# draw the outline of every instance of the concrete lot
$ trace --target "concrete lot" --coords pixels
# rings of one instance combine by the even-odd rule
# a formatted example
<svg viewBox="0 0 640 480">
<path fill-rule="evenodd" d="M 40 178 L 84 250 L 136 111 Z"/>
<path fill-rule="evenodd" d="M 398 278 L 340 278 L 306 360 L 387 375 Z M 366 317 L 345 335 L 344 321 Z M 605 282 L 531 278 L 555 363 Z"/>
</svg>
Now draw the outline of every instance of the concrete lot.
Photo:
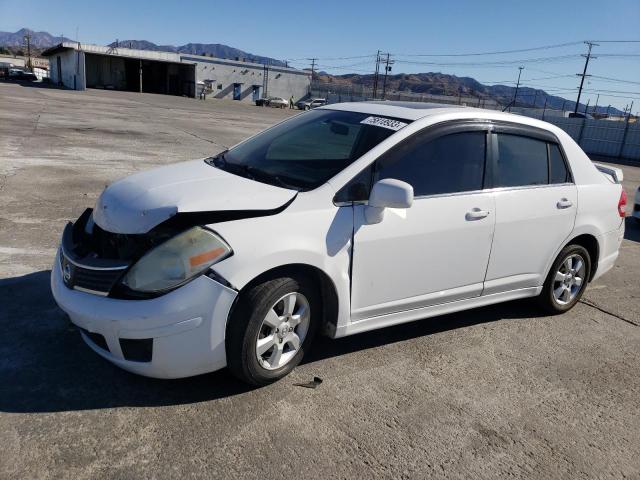
<svg viewBox="0 0 640 480">
<path fill-rule="evenodd" d="M 0 454 L 0 478 L 138 478 L 143 477 L 298 478 L 640 478 L 640 227 L 627 219 L 627 232 L 617 267 L 586 290 L 585 301 L 561 317 L 541 317 L 528 302 L 517 302 L 441 317 L 333 341 L 321 338 L 311 356 L 290 377 L 269 387 L 251 390 L 234 380 L 226 371 L 179 381 L 158 381 L 135 376 L 111 366 L 88 349 L 54 304 L 48 288 L 49 268 L 64 224 L 92 205 L 105 184 L 130 173 L 166 163 L 213 154 L 291 113 L 230 102 L 201 102 L 192 99 L 108 91 L 70 92 L 0 83 Z M 640 168 L 624 167 L 630 201 L 640 180 Z M 315 376 L 325 380 L 315 391 L 294 386 Z"/>
</svg>

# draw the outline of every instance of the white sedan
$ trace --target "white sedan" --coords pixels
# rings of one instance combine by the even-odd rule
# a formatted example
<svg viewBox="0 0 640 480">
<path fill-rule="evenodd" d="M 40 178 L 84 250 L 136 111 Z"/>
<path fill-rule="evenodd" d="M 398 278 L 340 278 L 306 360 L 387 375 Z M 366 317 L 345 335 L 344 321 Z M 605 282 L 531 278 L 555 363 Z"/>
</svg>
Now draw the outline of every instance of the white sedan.
<svg viewBox="0 0 640 480">
<path fill-rule="evenodd" d="M 93 351 L 122 368 L 143 375 L 166 378 L 186 377 L 227 367 L 242 380 L 260 386 L 284 377 L 298 364 L 319 332 L 334 338 L 505 301 L 535 296 L 546 313 L 559 314 L 571 309 L 580 299 L 587 285 L 613 267 L 623 237 L 625 200 L 621 170 L 595 165 L 563 130 L 542 121 L 500 112 L 418 103 L 371 102 L 330 105 L 297 115 L 213 157 L 172 165 L 128 177 L 111 184 L 75 223 L 66 226 L 51 276 L 52 293 Z"/>
</svg>

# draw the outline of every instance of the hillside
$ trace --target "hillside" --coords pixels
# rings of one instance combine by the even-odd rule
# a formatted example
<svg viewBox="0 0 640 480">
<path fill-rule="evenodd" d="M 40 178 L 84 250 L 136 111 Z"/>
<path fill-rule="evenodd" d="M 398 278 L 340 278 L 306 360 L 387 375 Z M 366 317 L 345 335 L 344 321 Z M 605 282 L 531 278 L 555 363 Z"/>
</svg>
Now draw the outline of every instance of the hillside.
<svg viewBox="0 0 640 480">
<path fill-rule="evenodd" d="M 437 72 L 405 74 L 391 75 L 387 77 L 387 92 L 408 92 L 418 94 L 425 94 L 455 96 L 470 96 L 478 98 L 493 99 L 503 105 L 509 104 L 513 99 L 516 87 L 503 85 L 484 85 L 469 77 L 462 77 Z M 546 100 L 547 108 L 561 109 L 564 103 L 565 110 L 569 110 L 575 108 L 575 101 L 567 100 L 561 97 L 548 94 L 544 90 L 520 86 L 518 93 L 517 105 L 542 108 Z M 315 78 L 321 83 L 337 85 L 357 85 L 372 89 L 374 82 L 374 74 L 357 74 L 331 75 L 325 72 L 320 72 Z M 611 107 L 610 114 L 622 114 L 620 110 Z M 606 112 L 606 106 L 598 106 L 597 112 Z M 584 111 L 585 105 L 581 103 L 580 110 Z M 378 88 L 381 89 L 381 81 Z"/>
<path fill-rule="evenodd" d="M 31 39 L 30 43 L 33 48 L 42 50 L 50 47 L 63 41 L 71 41 L 65 37 L 51 35 L 50 33 L 42 31 L 36 32 L 26 28 L 22 28 L 16 32 L 4 32 L 0 31 L 0 46 L 21 48 L 27 46 L 23 36 L 31 33 Z"/>
<path fill-rule="evenodd" d="M 252 54 L 239 49 L 222 44 L 189 43 L 180 46 L 166 45 L 158 45 L 152 42 L 145 40 L 121 40 L 123 41 L 113 42 L 109 46 L 113 47 L 117 46 L 145 50 L 162 51 L 166 51 L 187 54 L 204 55 L 228 59 L 242 58 L 250 62 L 280 66 L 285 66 L 285 62 L 268 57 Z"/>
<path fill-rule="evenodd" d="M 228 59 L 243 58 L 248 61 L 277 66 L 285 66 L 285 62 L 268 57 L 257 55 L 223 44 L 188 43 L 180 46 L 166 45 L 159 45 L 146 40 L 123 40 L 109 44 L 113 47 L 118 46 L 144 50 L 165 51 L 188 54 L 205 55 Z M 37 55 L 45 49 L 65 41 L 71 41 L 68 37 L 56 36 L 44 31 L 36 32 L 25 27 L 15 32 L 0 32 L 0 46 L 13 53 L 22 55 L 26 49 L 24 37 L 27 33 L 31 34 L 31 41 L 32 53 Z"/>
</svg>

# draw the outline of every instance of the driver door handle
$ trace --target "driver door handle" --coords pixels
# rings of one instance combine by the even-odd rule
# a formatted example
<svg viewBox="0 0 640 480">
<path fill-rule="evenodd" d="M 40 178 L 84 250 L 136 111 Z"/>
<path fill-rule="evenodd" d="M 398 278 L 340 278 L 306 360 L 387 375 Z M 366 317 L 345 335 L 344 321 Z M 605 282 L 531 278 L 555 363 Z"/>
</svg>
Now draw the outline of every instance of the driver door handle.
<svg viewBox="0 0 640 480">
<path fill-rule="evenodd" d="M 561 200 L 557 202 L 557 208 L 560 209 L 565 209 L 570 207 L 573 205 L 571 201 L 566 198 L 562 198 Z"/>
<path fill-rule="evenodd" d="M 465 216 L 466 220 L 470 221 L 483 219 L 484 218 L 488 216 L 490 212 L 479 208 L 473 208 L 471 211 L 467 212 Z"/>
</svg>

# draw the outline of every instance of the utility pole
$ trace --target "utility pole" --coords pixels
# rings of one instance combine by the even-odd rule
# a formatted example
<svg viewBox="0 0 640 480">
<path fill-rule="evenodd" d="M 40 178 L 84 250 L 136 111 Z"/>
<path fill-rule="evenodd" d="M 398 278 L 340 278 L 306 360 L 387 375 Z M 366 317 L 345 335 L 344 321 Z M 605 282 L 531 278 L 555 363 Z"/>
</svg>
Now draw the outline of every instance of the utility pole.
<svg viewBox="0 0 640 480">
<path fill-rule="evenodd" d="M 597 106 L 598 108 L 599 95 L 601 94 L 597 94 L 597 96 L 594 108 L 592 113 L 597 113 Z"/>
<path fill-rule="evenodd" d="M 513 101 L 512 99 L 512 104 L 515 105 L 517 98 L 517 97 L 519 86 L 521 75 L 521 73 L 524 68 L 525 67 L 521 66 L 517 68 L 519 68 L 519 72 L 517 82 L 516 88 L 514 94 Z M 511 107 L 509 107 L 509 111 L 511 111 Z"/>
<path fill-rule="evenodd" d="M 585 116 L 586 116 L 588 112 L 588 108 L 590 101 L 590 100 L 589 98 L 585 107 Z"/>
<path fill-rule="evenodd" d="M 267 98 L 268 94 L 268 82 L 269 70 L 269 66 L 266 62 L 264 65 L 263 63 L 263 94 L 262 98 Z M 309 87 L 309 91 L 310 89 L 312 87 Z"/>
<path fill-rule="evenodd" d="M 380 53 L 380 50 L 377 51 L 376 60 L 376 64 L 374 77 L 373 88 L 373 99 L 375 100 L 377 97 L 378 77 L 379 75 Z"/>
<path fill-rule="evenodd" d="M 538 90 L 535 90 L 534 93 L 533 108 L 537 107 L 536 106 L 536 102 L 538 93 Z"/>
<path fill-rule="evenodd" d="M 24 35 L 24 39 L 26 43 L 27 51 L 27 61 L 26 65 L 28 69 L 32 71 L 33 70 L 32 66 L 31 55 L 30 47 L 31 35 L 32 34 L 28 33 Z"/>
<path fill-rule="evenodd" d="M 383 101 L 385 99 L 386 89 L 386 85 L 388 72 L 390 72 L 392 68 L 391 66 L 394 62 L 390 59 L 390 55 L 388 52 L 386 55 L 385 68 L 385 72 L 383 82 L 383 86 L 382 97 Z"/>
<path fill-rule="evenodd" d="M 315 67 L 316 63 L 315 62 L 319 59 L 317 58 L 310 58 L 307 60 L 311 61 L 311 82 L 313 82 L 315 73 Z"/>
<path fill-rule="evenodd" d="M 580 85 L 575 107 L 574 113 L 577 113 L 581 95 L 585 78 L 586 77 L 591 75 L 586 74 L 590 58 L 598 58 L 596 57 L 592 57 L 591 52 L 593 46 L 598 46 L 599 44 L 587 41 L 588 42 L 584 42 L 588 45 L 588 53 L 581 56 L 585 57 L 585 62 L 584 69 L 582 74 L 575 74 L 581 77 Z"/>
</svg>

